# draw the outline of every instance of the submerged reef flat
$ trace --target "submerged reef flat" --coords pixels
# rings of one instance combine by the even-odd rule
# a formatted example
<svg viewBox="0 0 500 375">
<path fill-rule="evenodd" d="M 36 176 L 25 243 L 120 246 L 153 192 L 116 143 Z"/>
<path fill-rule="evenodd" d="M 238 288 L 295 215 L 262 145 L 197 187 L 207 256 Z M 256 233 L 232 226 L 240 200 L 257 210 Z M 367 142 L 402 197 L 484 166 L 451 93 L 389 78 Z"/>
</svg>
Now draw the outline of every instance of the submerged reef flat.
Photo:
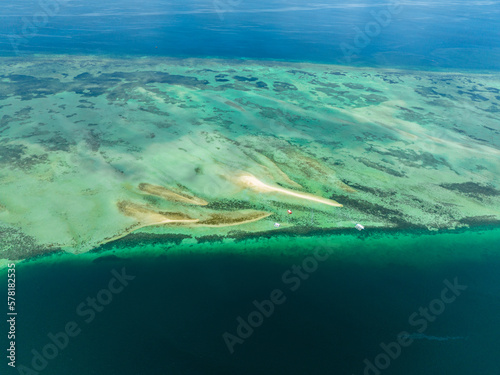
<svg viewBox="0 0 500 375">
<path fill-rule="evenodd" d="M 27 60 L 19 58 L 0 58 L 0 259 L 22 259 L 54 251 L 85 252 L 131 233 L 217 239 L 262 236 L 273 231 L 319 232 L 353 227 L 358 222 L 369 228 L 402 228 L 449 229 L 500 221 L 500 80 L 496 75 L 464 73 L 390 70 L 296 63 L 152 58 L 112 59 L 103 57 L 41 56 Z"/>
</svg>

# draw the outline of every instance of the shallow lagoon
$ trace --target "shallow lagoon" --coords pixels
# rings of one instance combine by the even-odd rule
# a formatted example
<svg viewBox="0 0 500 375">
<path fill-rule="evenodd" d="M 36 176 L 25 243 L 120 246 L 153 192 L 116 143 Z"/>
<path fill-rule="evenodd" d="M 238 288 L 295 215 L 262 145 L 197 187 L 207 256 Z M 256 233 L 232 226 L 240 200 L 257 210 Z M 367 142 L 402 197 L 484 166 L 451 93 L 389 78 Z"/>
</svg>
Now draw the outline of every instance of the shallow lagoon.
<svg viewBox="0 0 500 375">
<path fill-rule="evenodd" d="M 4 258 L 19 259 L 59 249 L 79 254 L 133 232 L 194 237 L 223 236 L 236 237 L 282 230 L 294 233 L 351 228 L 360 221 L 368 228 L 458 228 L 498 221 L 500 203 L 498 113 L 500 83 L 495 75 L 370 69 L 327 65 L 157 58 L 130 59 L 49 56 L 30 59 L 4 58 L 0 85 L 2 169 L 0 191 L 0 217 Z M 242 183 L 241 174 L 251 174 L 275 192 Z M 317 197 L 315 201 L 281 193 L 278 189 Z M 343 204 L 339 208 L 320 203 L 318 199 Z"/>
</svg>

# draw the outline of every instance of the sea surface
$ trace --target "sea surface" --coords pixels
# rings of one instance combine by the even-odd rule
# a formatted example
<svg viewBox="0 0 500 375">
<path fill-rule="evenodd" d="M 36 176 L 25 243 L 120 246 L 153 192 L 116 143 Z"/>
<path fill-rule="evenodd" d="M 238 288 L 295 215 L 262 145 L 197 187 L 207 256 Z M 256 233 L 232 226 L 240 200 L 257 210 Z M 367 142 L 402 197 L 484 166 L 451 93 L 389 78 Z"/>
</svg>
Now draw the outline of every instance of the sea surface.
<svg viewBox="0 0 500 375">
<path fill-rule="evenodd" d="M 183 241 L 166 235 L 132 236 L 82 254 L 55 253 L 32 258 L 16 264 L 16 370 L 6 366 L 7 321 L 2 317 L 0 342 L 3 353 L 0 374 L 49 375 L 272 375 L 395 374 L 500 375 L 500 228 L 475 221 L 470 228 L 444 230 L 368 228 L 362 233 L 352 228 L 337 232 L 244 238 L 236 240 Z M 390 8 L 391 2 L 373 1 L 358 2 L 240 1 L 41 1 L 22 0 L 3 5 L 0 17 L 0 55 L 29 61 L 38 54 L 124 58 L 153 57 L 246 59 L 292 61 L 378 68 L 494 73 L 500 69 L 500 1 L 401 2 L 384 25 L 375 19 Z M 266 316 L 251 313 L 273 296 L 279 301 Z M 69 326 L 74 334 L 54 349 L 50 341 Z M 364 43 L 359 40 L 359 30 L 364 30 L 375 21 L 380 25 Z M 402 331 L 411 342 L 405 348 L 394 344 Z M 248 321 L 250 315 L 262 321 L 237 331 L 241 321 Z M 498 110 L 494 102 L 486 115 L 493 123 Z M 117 293 L 108 292 L 121 279 L 116 275 L 127 275 Z M 89 310 L 90 297 L 106 302 Z M 0 270 L 1 285 L 6 285 L 7 270 Z M 357 49 L 352 55 L 344 53 L 349 46 Z M 51 359 L 40 360 L 40 352 Z M 293 273 L 301 266 L 302 276 Z M 422 93 L 433 95 L 430 87 Z"/>
<path fill-rule="evenodd" d="M 28 366 L 33 357 L 33 349 L 41 352 L 50 341 L 48 334 L 62 331 L 68 322 L 75 322 L 80 330 L 41 373 L 86 375 L 93 374 L 362 374 L 366 366 L 365 359 L 373 363 L 383 351 L 381 345 L 396 341 L 399 333 L 406 331 L 413 340 L 390 363 L 384 374 L 497 374 L 500 370 L 497 354 L 499 349 L 500 263 L 497 246 L 500 233 L 498 229 L 482 227 L 460 233 L 451 232 L 432 234 L 405 232 L 378 235 L 360 240 L 356 233 L 321 238 L 322 246 L 333 251 L 313 269 L 313 262 L 305 266 L 307 277 L 298 284 L 290 279 L 290 271 L 309 262 L 314 252 L 310 241 L 282 238 L 281 243 L 295 246 L 293 251 L 281 251 L 245 241 L 231 246 L 172 247 L 165 244 L 128 244 L 99 253 L 51 256 L 18 265 L 18 362 Z M 256 308 L 252 301 L 267 301 L 275 288 L 282 292 L 281 302 L 242 343 L 234 344 L 232 355 L 223 339 L 224 332 L 237 335 L 238 317 L 245 319 Z M 96 297 L 115 276 L 113 270 L 133 278 L 95 317 L 77 308 L 90 297 Z M 440 312 L 438 301 L 448 284 L 459 284 L 458 296 Z M 411 315 L 431 306 L 430 318 L 425 326 Z"/>
<path fill-rule="evenodd" d="M 497 29 L 500 16 L 500 1 L 449 0 L 445 1 L 335 1 L 313 2 L 274 0 L 267 1 L 227 0 L 170 1 L 158 0 L 144 2 L 114 0 L 100 1 L 48 0 L 42 1 L 22 0 L 9 4 L 3 4 L 0 16 L 0 55 L 28 55 L 33 53 L 131 55 L 147 56 L 240 58 L 298 61 L 361 66 L 402 67 L 430 70 L 500 70 L 500 34 Z"/>
</svg>

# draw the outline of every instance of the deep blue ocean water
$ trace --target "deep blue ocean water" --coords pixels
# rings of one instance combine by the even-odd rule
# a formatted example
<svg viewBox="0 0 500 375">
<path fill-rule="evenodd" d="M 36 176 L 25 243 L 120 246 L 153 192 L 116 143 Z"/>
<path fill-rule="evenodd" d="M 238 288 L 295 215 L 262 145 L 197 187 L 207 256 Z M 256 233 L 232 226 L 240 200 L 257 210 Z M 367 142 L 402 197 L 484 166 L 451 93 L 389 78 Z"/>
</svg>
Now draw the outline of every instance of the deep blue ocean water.
<svg viewBox="0 0 500 375">
<path fill-rule="evenodd" d="M 220 0 L 176 1 L 156 0 L 147 1 L 113 0 L 100 1 L 50 0 L 21 0 L 8 4 L 3 4 L 0 16 L 0 55 L 24 55 L 34 53 L 132 55 L 153 55 L 183 57 L 210 57 L 264 59 L 355 65 L 429 69 L 478 70 L 498 70 L 500 65 L 500 1 L 447 0 L 443 1 L 338 1 L 308 2 L 293 0 Z"/>
<path fill-rule="evenodd" d="M 367 368 L 365 360 L 383 367 L 383 344 L 394 347 L 399 333 L 406 331 L 413 339 L 409 346 L 392 350 L 394 356 L 380 374 L 405 375 L 449 374 L 460 375 L 500 373 L 498 354 L 500 347 L 500 259 L 498 252 L 499 228 L 452 233 L 453 248 L 447 245 L 450 234 L 427 235 L 399 249 L 403 256 L 388 256 L 384 245 L 373 250 L 368 239 L 358 247 L 336 251 L 307 274 L 299 284 L 286 273 L 312 255 L 311 248 L 300 249 L 294 256 L 285 254 L 253 255 L 227 249 L 219 253 L 190 252 L 188 247 L 181 253 L 172 253 L 163 245 L 144 244 L 134 248 L 122 243 L 115 253 L 48 257 L 17 265 L 18 318 L 17 331 L 17 364 L 31 368 L 36 352 L 51 356 L 49 334 L 63 332 L 68 322 L 75 322 L 80 332 L 66 342 L 54 358 L 49 358 L 40 374 L 65 375 L 276 375 L 379 374 Z M 231 354 L 223 338 L 225 332 L 238 336 L 238 316 L 247 321 L 256 307 L 252 301 L 269 300 L 274 289 L 281 290 L 280 304 L 239 343 L 235 344 Z M 109 300 L 101 291 L 108 288 L 114 270 L 123 271 L 133 279 Z M 394 233 L 383 237 L 387 247 L 398 249 L 398 240 L 410 234 Z M 352 233 L 332 240 L 340 243 L 358 234 Z M 97 299 L 98 308 L 90 307 L 88 297 Z M 450 290 L 446 280 L 458 287 L 456 293 Z M 409 261 L 404 254 L 411 259 L 433 259 L 427 262 Z M 6 323 L 1 322 L 2 333 L 7 331 Z M 1 372 L 9 374 L 28 374 L 15 371 Z"/>
</svg>

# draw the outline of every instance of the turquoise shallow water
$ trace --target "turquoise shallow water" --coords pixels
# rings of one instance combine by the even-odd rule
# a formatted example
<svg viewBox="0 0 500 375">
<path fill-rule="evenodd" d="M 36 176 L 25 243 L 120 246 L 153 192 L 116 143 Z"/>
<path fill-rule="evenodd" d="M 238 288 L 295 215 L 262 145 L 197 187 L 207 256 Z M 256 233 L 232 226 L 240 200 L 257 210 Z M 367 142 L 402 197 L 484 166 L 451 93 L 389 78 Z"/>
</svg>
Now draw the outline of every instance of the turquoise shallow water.
<svg viewBox="0 0 500 375">
<path fill-rule="evenodd" d="M 500 369 L 496 356 L 500 347 L 497 333 L 500 328 L 500 283 L 498 246 L 500 229 L 477 228 L 464 231 L 433 234 L 404 232 L 331 235 L 326 242 L 324 237 L 282 237 L 279 242 L 290 250 L 287 256 L 269 240 L 250 240 L 229 244 L 178 244 L 155 241 L 125 244 L 101 252 L 79 255 L 56 255 L 25 262 L 17 266 L 18 290 L 18 364 L 29 365 L 33 356 L 32 349 L 40 351 L 50 342 L 48 334 L 62 331 L 68 322 L 74 321 L 82 331 L 39 373 L 55 374 L 358 374 L 362 374 L 366 366 L 365 359 L 373 363 L 383 350 L 380 345 L 395 341 L 400 331 L 407 331 L 415 340 L 381 372 L 385 374 L 496 374 Z M 255 308 L 251 301 L 268 299 L 274 289 L 280 289 L 284 300 L 243 343 L 235 344 L 232 355 L 223 341 L 223 332 L 237 335 L 238 317 L 246 318 Z M 86 324 L 91 315 L 76 309 L 89 297 L 95 297 L 113 278 L 112 270 L 122 271 L 124 266 L 126 274 L 136 277 Z M 448 279 L 453 285 L 455 277 L 458 284 L 466 286 L 453 301 L 445 304 L 444 310 L 432 315 L 425 328 L 414 317 L 413 324 L 408 320 L 421 307 L 427 307 L 440 297 Z M 314 245 L 324 243 L 331 245 L 334 252 L 325 260 L 311 263 Z M 309 270 L 299 286 L 291 273 L 295 264 Z M 434 302 L 433 311 L 439 310 L 439 303 Z"/>
<path fill-rule="evenodd" d="M 351 228 L 359 221 L 368 228 L 387 227 L 453 228 L 500 219 L 499 139 L 498 134 L 500 81 L 495 75 L 422 73 L 301 64 L 242 62 L 202 59 L 106 59 L 95 56 L 62 56 L 40 56 L 35 59 L 0 59 L 6 71 L 0 83 L 1 109 L 6 113 L 0 122 L 0 250 L 4 259 L 24 259 L 56 248 L 79 254 L 134 230 L 150 234 L 174 234 L 198 237 L 250 232 L 266 237 L 278 221 L 281 231 L 300 233 L 313 227 L 320 229 Z M 199 198 L 196 204 L 175 197 L 168 190 Z M 173 225 L 151 226 L 167 221 Z"/>
</svg>

